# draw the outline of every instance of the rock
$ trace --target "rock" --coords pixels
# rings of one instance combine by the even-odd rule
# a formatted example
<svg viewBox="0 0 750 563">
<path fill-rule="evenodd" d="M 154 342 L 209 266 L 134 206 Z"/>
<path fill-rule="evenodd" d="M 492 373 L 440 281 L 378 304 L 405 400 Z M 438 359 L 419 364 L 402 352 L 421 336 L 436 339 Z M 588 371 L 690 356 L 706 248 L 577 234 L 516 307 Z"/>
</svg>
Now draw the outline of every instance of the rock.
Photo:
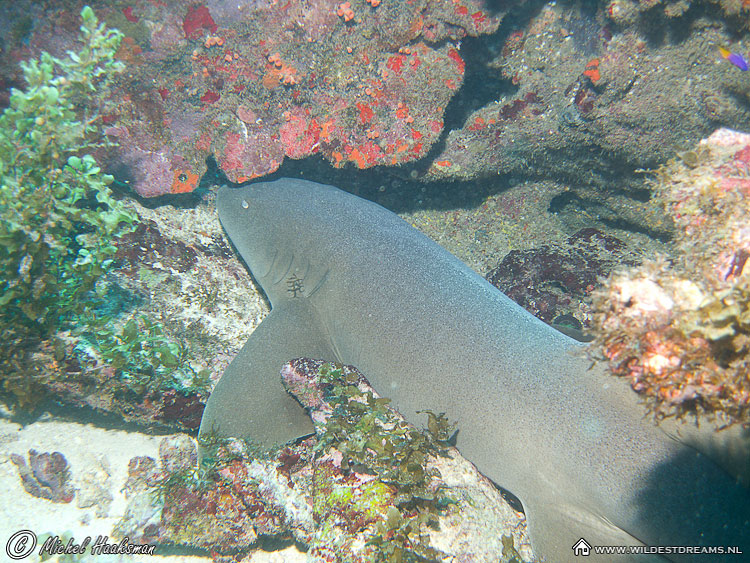
<svg viewBox="0 0 750 563">
<path fill-rule="evenodd" d="M 61 452 L 39 453 L 31 448 L 28 453 L 29 465 L 19 454 L 11 454 L 11 459 L 18 469 L 24 489 L 31 495 L 58 503 L 70 503 L 76 493 L 70 478 L 70 472 L 67 461 Z"/>
<path fill-rule="evenodd" d="M 113 499 L 111 491 L 110 471 L 108 461 L 103 455 L 93 459 L 91 464 L 84 470 L 77 480 L 78 487 L 77 496 L 77 507 L 82 508 L 95 507 L 95 512 L 97 517 L 104 517 L 108 515 L 109 509 Z"/>
<path fill-rule="evenodd" d="M 537 248 L 525 250 L 514 250 L 507 254 L 499 264 L 487 274 L 486 278 L 517 303 L 545 322 L 556 323 L 562 317 L 574 317 L 579 324 L 576 328 L 589 327 L 591 311 L 585 301 L 599 284 L 598 279 L 607 276 L 616 267 L 638 264 L 640 260 L 636 253 L 627 249 L 624 243 L 612 235 L 607 235 L 593 228 L 586 228 L 578 231 L 567 239 L 564 244 L 544 245 Z"/>
<path fill-rule="evenodd" d="M 448 133 L 444 144 L 426 165 L 422 180 L 475 180 L 507 174 L 529 178 L 541 177 L 575 186 L 587 185 L 611 192 L 614 185 L 632 195 L 633 187 L 643 188 L 643 176 L 634 171 L 656 167 L 715 129 L 719 125 L 750 128 L 750 112 L 742 103 L 744 72 L 721 60 L 715 45 L 732 45 L 738 22 L 731 17 L 721 18 L 717 7 L 710 20 L 686 15 L 678 24 L 663 15 L 661 7 L 639 15 L 646 7 L 664 2 L 620 0 L 591 6 L 548 3 L 520 22 L 518 28 L 505 36 L 503 45 L 494 45 L 494 58 L 479 59 L 467 72 L 465 83 L 481 106 L 471 105 L 461 123 Z M 657 43 L 650 40 L 658 30 L 664 40 Z M 677 25 L 681 31 L 679 39 L 671 34 Z"/>
</svg>

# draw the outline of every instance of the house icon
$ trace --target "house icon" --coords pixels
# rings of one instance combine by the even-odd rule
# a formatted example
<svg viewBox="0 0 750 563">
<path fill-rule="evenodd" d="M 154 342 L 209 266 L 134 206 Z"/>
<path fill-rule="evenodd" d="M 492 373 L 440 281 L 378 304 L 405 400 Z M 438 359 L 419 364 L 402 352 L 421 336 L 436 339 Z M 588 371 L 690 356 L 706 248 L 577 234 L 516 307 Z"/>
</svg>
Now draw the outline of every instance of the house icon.
<svg viewBox="0 0 750 563">
<path fill-rule="evenodd" d="M 575 556 L 589 556 L 590 552 L 591 546 L 585 539 L 581 538 L 572 546 Z"/>
</svg>

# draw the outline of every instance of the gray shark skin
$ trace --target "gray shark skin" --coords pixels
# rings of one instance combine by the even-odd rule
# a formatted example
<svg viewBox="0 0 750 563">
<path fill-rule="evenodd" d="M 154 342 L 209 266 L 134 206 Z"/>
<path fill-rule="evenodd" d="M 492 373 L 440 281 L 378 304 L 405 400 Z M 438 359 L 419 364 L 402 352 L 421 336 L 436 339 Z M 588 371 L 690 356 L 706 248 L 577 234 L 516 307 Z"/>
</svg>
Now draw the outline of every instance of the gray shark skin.
<svg viewBox="0 0 750 563">
<path fill-rule="evenodd" d="M 626 383 L 606 374 L 603 366 L 591 365 L 580 344 L 532 316 L 443 248 L 382 207 L 331 186 L 301 180 L 283 179 L 218 192 L 217 206 L 223 227 L 270 301 L 272 309 L 225 372 L 208 401 L 200 432 L 247 438 L 266 444 L 279 444 L 313 432 L 309 418 L 281 386 L 279 371 L 284 362 L 297 357 L 310 357 L 356 365 L 408 420 L 422 427 L 425 418 L 417 410 L 444 412 L 459 425 L 457 447 L 482 473 L 517 496 L 524 505 L 534 554 L 544 561 L 720 561 L 721 555 L 662 554 L 574 557 L 573 546 L 582 537 L 591 545 L 680 546 L 739 546 L 745 554 L 750 553 L 750 493 L 711 460 L 653 424 Z"/>
</svg>

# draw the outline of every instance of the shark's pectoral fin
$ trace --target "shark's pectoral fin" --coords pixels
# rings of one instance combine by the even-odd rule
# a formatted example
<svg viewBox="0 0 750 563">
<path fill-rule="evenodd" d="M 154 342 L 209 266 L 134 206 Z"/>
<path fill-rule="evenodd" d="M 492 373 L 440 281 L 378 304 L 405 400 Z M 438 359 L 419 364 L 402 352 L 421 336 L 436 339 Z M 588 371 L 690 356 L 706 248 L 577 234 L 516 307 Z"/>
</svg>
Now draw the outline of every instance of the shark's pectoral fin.
<svg viewBox="0 0 750 563">
<path fill-rule="evenodd" d="M 609 553 L 596 553 L 594 546 L 643 546 L 642 542 L 625 531 L 600 516 L 566 502 L 538 503 L 523 501 L 535 556 L 546 563 L 556 563 L 582 561 L 590 563 L 615 561 L 621 563 L 632 562 L 645 563 L 665 563 L 665 559 L 657 555 L 619 553 L 615 550 Z M 586 545 L 578 544 L 582 539 Z"/>
<path fill-rule="evenodd" d="M 200 436 L 212 434 L 222 437 L 236 437 L 246 439 L 267 447 L 284 443 L 313 432 L 311 421 L 297 401 L 288 394 L 281 383 L 280 370 L 287 361 L 300 357 L 308 357 L 336 361 L 336 357 L 314 311 L 306 299 L 292 299 L 274 308 L 254 331 L 243 348 L 228 367 L 208 399 L 200 430 Z"/>
</svg>

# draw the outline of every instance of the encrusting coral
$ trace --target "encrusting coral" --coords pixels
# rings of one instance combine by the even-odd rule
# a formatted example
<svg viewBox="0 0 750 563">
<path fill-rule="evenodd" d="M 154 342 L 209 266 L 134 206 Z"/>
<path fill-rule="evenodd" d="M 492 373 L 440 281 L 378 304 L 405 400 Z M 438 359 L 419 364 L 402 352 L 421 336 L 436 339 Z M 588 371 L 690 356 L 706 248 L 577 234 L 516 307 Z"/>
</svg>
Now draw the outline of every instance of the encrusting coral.
<svg viewBox="0 0 750 563">
<path fill-rule="evenodd" d="M 596 334 L 595 350 L 605 356 L 613 373 L 629 378 L 632 388 L 646 397 L 652 410 L 659 416 L 710 415 L 721 425 L 750 422 L 750 269 L 746 265 L 750 250 L 750 135 L 722 129 L 700 143 L 695 150 L 683 153 L 659 169 L 653 182 L 656 199 L 673 218 L 678 232 L 673 243 L 673 257 L 650 260 L 640 267 L 616 273 L 594 297 Z"/>
<path fill-rule="evenodd" d="M 127 2 L 95 2 L 99 17 L 125 34 L 116 57 L 128 67 L 118 78 L 117 105 L 104 115 L 106 131 L 120 145 L 103 153 L 110 171 L 144 197 L 195 191 L 207 169 L 206 158 L 212 156 L 229 181 L 242 182 L 275 172 L 284 160 L 319 155 L 336 167 L 369 168 L 376 165 L 392 166 L 420 159 L 439 138 L 449 101 L 460 89 L 466 65 L 458 50 L 462 39 L 496 32 L 503 16 L 520 1 L 487 12 L 480 0 L 432 0 L 416 2 L 379 2 L 327 0 L 276 2 L 171 1 L 131 0 Z M 70 48 L 67 39 L 70 23 L 61 4 L 43 5 L 29 33 L 29 46 L 10 36 L 5 47 L 9 53 Z"/>
</svg>

